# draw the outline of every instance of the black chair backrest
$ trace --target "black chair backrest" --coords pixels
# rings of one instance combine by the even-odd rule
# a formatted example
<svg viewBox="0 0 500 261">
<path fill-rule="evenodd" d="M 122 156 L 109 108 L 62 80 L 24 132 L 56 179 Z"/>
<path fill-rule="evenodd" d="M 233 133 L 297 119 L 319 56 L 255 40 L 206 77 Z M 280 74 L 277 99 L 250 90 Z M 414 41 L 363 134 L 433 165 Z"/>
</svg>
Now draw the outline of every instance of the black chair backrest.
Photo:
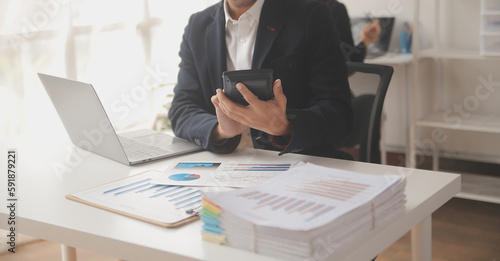
<svg viewBox="0 0 500 261">
<path fill-rule="evenodd" d="M 383 105 L 386 94 L 393 72 L 393 68 L 385 65 L 348 62 L 347 64 L 354 116 L 353 129 L 349 135 L 340 145 L 340 147 L 359 148 L 359 160 L 365 162 L 380 163 L 380 124 Z"/>
</svg>

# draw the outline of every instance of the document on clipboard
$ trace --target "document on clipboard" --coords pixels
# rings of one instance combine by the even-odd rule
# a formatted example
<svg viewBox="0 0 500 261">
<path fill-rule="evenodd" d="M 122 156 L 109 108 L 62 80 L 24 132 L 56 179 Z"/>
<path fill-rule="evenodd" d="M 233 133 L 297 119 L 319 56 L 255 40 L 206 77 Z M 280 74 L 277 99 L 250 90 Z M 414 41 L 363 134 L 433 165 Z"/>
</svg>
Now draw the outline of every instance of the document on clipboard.
<svg viewBox="0 0 500 261">
<path fill-rule="evenodd" d="M 199 218 L 196 211 L 201 205 L 201 192 L 198 188 L 170 185 L 154 184 L 150 182 L 162 174 L 158 171 L 151 170 L 142 173 L 72 194 L 66 196 L 66 198 L 92 206 L 147 222 L 164 227 L 175 227 Z"/>
</svg>

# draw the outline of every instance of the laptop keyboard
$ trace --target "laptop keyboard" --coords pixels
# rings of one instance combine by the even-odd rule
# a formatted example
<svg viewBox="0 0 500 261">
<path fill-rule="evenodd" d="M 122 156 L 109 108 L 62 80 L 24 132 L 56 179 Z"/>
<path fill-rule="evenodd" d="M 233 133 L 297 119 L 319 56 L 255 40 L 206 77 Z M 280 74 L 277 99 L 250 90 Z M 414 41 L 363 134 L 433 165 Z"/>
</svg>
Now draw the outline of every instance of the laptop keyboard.
<svg viewBox="0 0 500 261">
<path fill-rule="evenodd" d="M 129 159 L 137 159 L 141 160 L 142 159 L 152 158 L 165 155 L 171 151 L 162 148 L 151 145 L 138 142 L 132 139 L 120 136 L 119 139 L 126 154 Z"/>
</svg>

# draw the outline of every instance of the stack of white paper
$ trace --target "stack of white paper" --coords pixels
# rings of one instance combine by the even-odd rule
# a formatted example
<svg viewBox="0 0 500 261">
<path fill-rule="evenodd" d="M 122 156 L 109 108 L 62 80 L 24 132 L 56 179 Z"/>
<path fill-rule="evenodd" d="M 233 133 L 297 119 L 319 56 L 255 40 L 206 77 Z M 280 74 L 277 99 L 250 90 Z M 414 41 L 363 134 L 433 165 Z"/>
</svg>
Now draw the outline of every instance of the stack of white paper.
<svg viewBox="0 0 500 261">
<path fill-rule="evenodd" d="M 397 175 L 369 175 L 328 168 L 302 163 L 271 180 L 263 184 L 238 190 L 216 193 L 204 193 L 201 214 L 203 224 L 202 239 L 288 260 L 321 259 L 325 258 L 343 244 L 367 232 L 404 211 L 405 199 L 405 178 Z"/>
</svg>

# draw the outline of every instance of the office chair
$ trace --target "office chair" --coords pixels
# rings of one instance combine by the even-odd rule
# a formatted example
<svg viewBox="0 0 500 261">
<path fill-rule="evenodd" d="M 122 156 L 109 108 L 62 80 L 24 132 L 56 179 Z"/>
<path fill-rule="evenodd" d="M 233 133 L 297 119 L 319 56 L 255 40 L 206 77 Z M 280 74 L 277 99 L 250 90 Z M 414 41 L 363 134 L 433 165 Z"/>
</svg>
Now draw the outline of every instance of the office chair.
<svg viewBox="0 0 500 261">
<path fill-rule="evenodd" d="M 348 72 L 348 78 L 350 86 L 354 118 L 352 131 L 346 139 L 339 144 L 339 148 L 352 148 L 359 149 L 359 161 L 374 163 L 381 163 L 380 146 L 380 133 L 382 109 L 387 90 L 393 73 L 393 68 L 389 66 L 374 64 L 370 64 L 351 62 L 347 62 Z"/>
</svg>

